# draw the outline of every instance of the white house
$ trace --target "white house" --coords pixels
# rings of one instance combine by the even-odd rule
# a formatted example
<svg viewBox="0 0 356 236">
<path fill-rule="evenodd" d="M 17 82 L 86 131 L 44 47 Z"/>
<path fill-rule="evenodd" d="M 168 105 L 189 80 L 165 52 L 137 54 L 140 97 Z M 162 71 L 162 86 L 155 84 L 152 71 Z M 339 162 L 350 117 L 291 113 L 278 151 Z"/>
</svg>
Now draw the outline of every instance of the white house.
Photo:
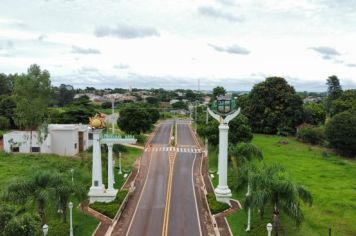
<svg viewBox="0 0 356 236">
<path fill-rule="evenodd" d="M 50 124 L 48 127 L 48 132 L 47 136 L 41 143 L 38 139 L 39 135 L 37 131 L 32 131 L 32 152 L 45 153 L 51 153 L 60 155 L 71 156 L 75 155 L 82 151 L 87 150 L 90 145 L 91 141 L 88 140 L 93 137 L 92 136 L 87 125 L 75 124 Z M 13 131 L 3 135 L 4 147 L 4 151 L 11 152 L 30 153 L 31 142 L 30 133 L 29 131 Z"/>
</svg>

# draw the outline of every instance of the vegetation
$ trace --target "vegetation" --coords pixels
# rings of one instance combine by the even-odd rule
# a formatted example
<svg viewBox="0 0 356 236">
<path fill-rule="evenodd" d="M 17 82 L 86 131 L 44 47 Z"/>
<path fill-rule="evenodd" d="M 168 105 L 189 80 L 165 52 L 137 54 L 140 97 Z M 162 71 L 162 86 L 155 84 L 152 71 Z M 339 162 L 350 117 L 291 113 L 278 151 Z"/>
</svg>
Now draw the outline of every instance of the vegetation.
<svg viewBox="0 0 356 236">
<path fill-rule="evenodd" d="M 327 139 L 329 142 L 331 147 L 335 148 L 340 153 L 348 156 L 355 157 L 356 155 L 356 111 L 346 111 L 336 115 L 329 120 L 326 125 L 325 131 Z"/>
<path fill-rule="evenodd" d="M 303 113 L 302 100 L 296 93 L 293 87 L 289 85 L 284 78 L 274 77 L 270 77 L 263 82 L 256 84 L 249 95 L 248 100 L 243 110 L 243 112 L 248 118 L 253 131 L 258 133 L 275 134 L 279 131 L 294 133 L 296 126 L 302 122 L 303 118 Z"/>
<path fill-rule="evenodd" d="M 138 134 L 143 133 L 151 129 L 152 125 L 158 121 L 160 115 L 157 109 L 137 105 L 133 105 L 125 108 L 121 110 L 120 114 L 120 118 L 118 120 L 118 125 L 120 129 L 130 134 Z"/>
<path fill-rule="evenodd" d="M 278 136 L 255 135 L 252 143 L 262 150 L 264 157 L 264 162 L 268 165 L 281 164 L 290 178 L 297 184 L 302 185 L 306 188 L 311 191 L 313 199 L 313 207 L 307 207 L 303 202 L 300 206 L 304 214 L 304 222 L 298 228 L 293 220 L 288 215 L 280 214 L 280 230 L 289 236 L 296 236 L 303 235 L 314 236 L 327 234 L 329 226 L 333 235 L 355 235 L 356 229 L 354 222 L 356 215 L 354 208 L 354 190 L 353 186 L 356 181 L 356 163 L 353 161 L 343 160 L 325 148 L 317 147 L 311 147 L 297 141 L 293 138 L 282 138 Z M 262 236 L 266 235 L 266 224 L 271 221 L 271 214 L 265 215 L 262 220 L 255 209 L 252 213 L 251 231 L 247 234 L 245 231 L 247 216 L 245 211 L 239 211 L 228 217 L 228 219 L 234 235 L 251 235 Z M 236 175 L 230 164 L 229 179 L 229 186 L 232 186 L 233 193 L 233 197 L 243 202 L 246 192 L 243 188 L 236 191 Z M 217 160 L 217 153 L 216 149 L 209 149 L 209 165 L 211 170 L 216 170 Z M 267 204 L 265 212 L 273 212 L 272 204 Z M 215 184 L 218 178 L 213 178 Z"/>
<path fill-rule="evenodd" d="M 330 76 L 327 80 L 327 84 L 328 88 L 327 92 L 328 96 L 326 100 L 326 109 L 329 114 L 330 114 L 331 107 L 332 103 L 342 95 L 343 91 L 339 80 L 337 76 L 333 75 L 334 76 Z"/>
<path fill-rule="evenodd" d="M 6 130 L 10 128 L 10 123 L 7 117 L 0 116 L 0 130 Z"/>
<path fill-rule="evenodd" d="M 235 145 L 239 142 L 250 142 L 253 136 L 251 129 L 248 123 L 248 119 L 243 115 L 239 115 L 239 116 L 232 120 L 229 125 L 229 143 Z M 205 137 L 209 137 L 209 142 L 214 145 L 217 145 L 219 140 L 219 128 L 218 130 L 219 122 L 214 119 L 209 120 L 208 124 L 205 123 L 205 114 L 201 111 L 198 116 L 198 127 L 197 131 L 200 136 Z"/>
<path fill-rule="evenodd" d="M 322 145 L 325 141 L 325 134 L 324 127 L 317 127 L 309 126 L 306 126 L 302 127 L 298 130 L 297 135 L 298 140 L 302 141 L 303 142 L 312 144 L 316 145 L 317 144 Z"/>
<path fill-rule="evenodd" d="M 334 100 L 331 104 L 330 112 L 331 116 L 338 114 L 345 111 L 352 110 L 356 110 L 356 91 L 355 89 L 353 90 L 348 90 L 344 91 L 338 99 Z"/>
<path fill-rule="evenodd" d="M 44 210 L 46 222 L 49 226 L 49 236 L 62 235 L 64 231 L 69 233 L 69 223 L 64 221 L 64 217 L 62 213 L 57 213 L 59 208 L 63 210 L 63 206 L 59 205 L 59 195 L 65 196 L 62 190 L 53 188 L 52 186 L 57 186 L 55 176 L 50 174 L 57 173 L 62 176 L 61 181 L 67 181 L 71 182 L 71 174 L 70 170 L 74 168 L 74 177 L 75 195 L 70 195 L 69 200 L 74 203 L 73 214 L 74 227 L 75 235 L 91 235 L 98 223 L 95 219 L 84 214 L 78 206 L 79 202 L 86 198 L 86 190 L 84 195 L 80 196 L 81 185 L 85 190 L 89 189 L 91 182 L 91 177 L 90 173 L 91 165 L 90 159 L 85 157 L 76 159 L 45 154 L 27 155 L 29 154 L 6 154 L 0 151 L 0 181 L 1 195 L 5 197 L 10 197 L 15 191 L 23 188 L 14 188 L 15 185 L 22 183 L 27 184 L 32 186 L 33 181 L 38 183 L 31 193 L 26 196 L 25 193 L 30 190 L 25 189 L 20 192 L 19 196 L 15 195 L 8 201 L 4 202 L 4 197 L 0 202 L 0 206 L 6 206 L 12 209 L 15 217 L 20 217 L 25 212 L 29 213 L 41 226 L 38 206 L 44 202 Z M 44 169 L 51 175 L 51 179 L 46 173 L 40 173 Z M 12 188 L 14 192 L 5 192 L 7 188 Z M 25 204 L 18 204 L 16 203 L 25 200 Z M 44 181 L 50 179 L 52 183 Z M 40 187 L 49 185 L 49 188 Z M 67 212 L 67 218 L 69 213 Z"/>
<path fill-rule="evenodd" d="M 229 204 L 218 202 L 216 199 L 215 195 L 213 193 L 209 193 L 206 195 L 209 207 L 212 214 L 214 215 L 224 211 L 230 208 Z"/>
<path fill-rule="evenodd" d="M 308 103 L 304 105 L 304 122 L 308 124 L 315 125 L 323 125 L 325 121 L 326 117 L 326 111 L 323 105 L 319 103 Z"/>
<path fill-rule="evenodd" d="M 222 95 L 225 95 L 226 93 L 226 91 L 224 87 L 218 86 L 214 88 L 213 91 L 213 97 L 215 100 L 218 96 Z"/>
<path fill-rule="evenodd" d="M 114 201 L 113 201 L 109 203 L 96 202 L 90 205 L 91 208 L 107 216 L 112 219 L 114 219 L 115 216 L 122 203 L 126 196 L 127 196 L 128 192 L 127 190 L 122 190 L 120 191 L 119 191 Z"/>
</svg>

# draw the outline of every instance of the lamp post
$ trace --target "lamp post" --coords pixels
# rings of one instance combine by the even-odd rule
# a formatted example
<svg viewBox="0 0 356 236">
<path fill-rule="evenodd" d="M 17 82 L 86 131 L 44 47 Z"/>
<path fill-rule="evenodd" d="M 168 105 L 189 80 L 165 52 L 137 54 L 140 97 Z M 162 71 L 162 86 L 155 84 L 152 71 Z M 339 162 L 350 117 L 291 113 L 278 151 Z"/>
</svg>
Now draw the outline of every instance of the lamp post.
<svg viewBox="0 0 356 236">
<path fill-rule="evenodd" d="M 73 236 L 73 218 L 72 216 L 73 204 L 74 203 L 70 202 L 69 203 L 68 207 L 69 205 L 70 215 L 70 236 Z"/>
<path fill-rule="evenodd" d="M 268 236 L 271 236 L 272 228 L 273 228 L 271 223 L 268 223 L 266 227 L 267 228 Z"/>
<path fill-rule="evenodd" d="M 71 178 L 73 184 L 74 182 L 74 170 L 73 168 L 70 170 L 71 174 Z"/>
<path fill-rule="evenodd" d="M 121 159 L 122 154 L 121 153 L 120 151 L 119 153 L 119 170 L 118 174 L 120 174 L 121 176 L 122 172 Z"/>
<path fill-rule="evenodd" d="M 46 236 L 48 233 L 49 226 L 46 224 L 45 223 L 42 227 L 43 235 Z"/>
<path fill-rule="evenodd" d="M 229 128 L 228 123 L 233 119 L 240 113 L 240 109 L 235 110 L 236 106 L 235 101 L 231 99 L 231 96 L 219 96 L 213 104 L 212 108 L 214 112 L 208 108 L 209 114 L 214 118 L 219 121 L 219 158 L 218 165 L 219 183 L 215 191 L 216 196 L 218 201 L 230 204 L 231 191 L 228 186 L 227 183 L 228 146 L 228 132 Z"/>
</svg>

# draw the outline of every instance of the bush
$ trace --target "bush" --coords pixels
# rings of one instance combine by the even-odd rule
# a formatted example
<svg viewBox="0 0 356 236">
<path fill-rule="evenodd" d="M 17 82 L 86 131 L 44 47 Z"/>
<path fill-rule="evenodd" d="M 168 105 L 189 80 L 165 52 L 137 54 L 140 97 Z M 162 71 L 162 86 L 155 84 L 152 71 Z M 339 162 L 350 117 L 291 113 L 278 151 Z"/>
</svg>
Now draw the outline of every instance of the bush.
<svg viewBox="0 0 356 236">
<path fill-rule="evenodd" d="M 207 195 L 207 199 L 211 213 L 214 215 L 224 211 L 230 208 L 229 204 L 218 202 L 216 199 L 215 195 L 212 193 L 208 193 Z"/>
<path fill-rule="evenodd" d="M 297 139 L 303 142 L 313 144 L 323 144 L 323 143 L 325 139 L 325 133 L 324 128 L 320 127 L 304 127 L 300 129 L 297 134 Z"/>
<path fill-rule="evenodd" d="M 5 225 L 4 231 L 4 235 L 11 236 L 20 236 L 18 235 L 25 236 L 30 236 L 37 235 L 41 232 L 39 232 L 40 226 L 40 221 L 38 217 L 35 217 L 27 213 L 26 214 L 12 218 L 6 226 Z"/>
<path fill-rule="evenodd" d="M 119 191 L 114 201 L 110 202 L 111 203 L 96 202 L 90 205 L 91 208 L 107 216 L 112 219 L 114 218 L 119 208 L 126 196 L 127 196 L 128 192 L 127 190 L 123 190 Z"/>
<path fill-rule="evenodd" d="M 333 117 L 327 122 L 325 130 L 326 138 L 330 144 L 330 146 L 334 148 L 342 154 L 349 156 L 356 156 L 356 110 L 352 111 L 348 111 L 344 112 L 338 114 Z"/>
<path fill-rule="evenodd" d="M 146 140 L 147 140 L 147 136 L 142 134 L 138 135 L 135 135 L 136 140 L 137 138 L 137 143 L 141 144 L 145 144 Z"/>
<path fill-rule="evenodd" d="M 103 109 L 107 109 L 112 108 L 112 103 L 107 101 L 107 102 L 102 103 L 101 106 Z"/>
<path fill-rule="evenodd" d="M 1 116 L 0 117 L 0 130 L 6 130 L 10 128 L 10 122 L 8 118 Z"/>
</svg>

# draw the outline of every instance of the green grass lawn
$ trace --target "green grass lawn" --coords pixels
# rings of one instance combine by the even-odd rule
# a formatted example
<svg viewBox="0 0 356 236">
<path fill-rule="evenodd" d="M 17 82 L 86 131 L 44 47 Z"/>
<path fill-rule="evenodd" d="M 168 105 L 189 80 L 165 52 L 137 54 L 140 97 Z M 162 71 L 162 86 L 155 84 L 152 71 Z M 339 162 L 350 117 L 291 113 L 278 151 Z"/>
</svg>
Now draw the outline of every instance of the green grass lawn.
<svg viewBox="0 0 356 236">
<path fill-rule="evenodd" d="M 294 181 L 305 186 L 313 194 L 314 202 L 312 207 L 303 206 L 303 211 L 305 216 L 305 220 L 299 229 L 295 227 L 294 223 L 284 215 L 282 215 L 281 221 L 288 236 L 306 235 L 310 236 L 317 235 L 328 235 L 328 227 L 332 228 L 332 235 L 340 235 L 347 236 L 356 235 L 356 226 L 354 222 L 356 218 L 356 162 L 335 155 L 323 148 L 306 145 L 297 141 L 293 138 L 282 138 L 288 141 L 288 144 L 279 144 L 281 137 L 275 136 L 255 135 L 252 142 L 262 149 L 266 163 L 279 163 L 284 166 Z M 252 222 L 252 231 L 247 234 L 244 230 L 246 226 L 246 214 L 244 210 L 238 212 L 227 218 L 234 234 L 235 235 L 266 235 L 266 224 L 271 221 L 270 210 L 266 209 L 265 219 L 261 220 L 257 217 L 257 212 L 252 212 L 253 217 Z M 246 191 L 233 192 L 233 197 L 242 202 Z M 233 186 L 234 178 L 233 173 L 230 169 L 229 176 L 229 185 Z M 212 150 L 208 157 L 214 160 L 216 153 Z M 212 170 L 217 164 L 209 162 Z M 216 177 L 213 182 L 217 182 Z"/>
<path fill-rule="evenodd" d="M 71 180 L 71 174 L 70 170 L 74 168 L 74 184 L 83 185 L 89 190 L 91 183 L 91 153 L 83 153 L 78 157 L 75 158 L 44 154 L 39 155 L 21 154 L 7 154 L 0 151 L 0 193 L 8 183 L 16 178 L 25 178 L 40 170 L 58 171 L 65 174 Z M 99 223 L 97 220 L 82 213 L 78 207 L 79 202 L 74 199 L 72 199 L 75 205 L 73 215 L 74 231 L 75 235 L 82 236 L 91 235 Z M 55 204 L 50 204 L 47 209 L 49 231 L 48 235 L 51 236 L 68 234 L 62 232 L 69 229 L 69 224 L 63 226 L 60 216 L 56 213 Z M 122 165 L 124 170 L 129 172 L 136 158 L 142 154 L 142 150 L 134 148 L 127 148 L 122 157 Z M 103 153 L 102 157 L 103 175 L 104 184 L 107 185 L 107 156 Z M 122 175 L 117 175 L 117 169 L 115 169 L 115 187 L 119 189 L 126 180 Z M 114 157 L 116 161 L 116 166 L 118 166 L 118 158 Z"/>
</svg>

